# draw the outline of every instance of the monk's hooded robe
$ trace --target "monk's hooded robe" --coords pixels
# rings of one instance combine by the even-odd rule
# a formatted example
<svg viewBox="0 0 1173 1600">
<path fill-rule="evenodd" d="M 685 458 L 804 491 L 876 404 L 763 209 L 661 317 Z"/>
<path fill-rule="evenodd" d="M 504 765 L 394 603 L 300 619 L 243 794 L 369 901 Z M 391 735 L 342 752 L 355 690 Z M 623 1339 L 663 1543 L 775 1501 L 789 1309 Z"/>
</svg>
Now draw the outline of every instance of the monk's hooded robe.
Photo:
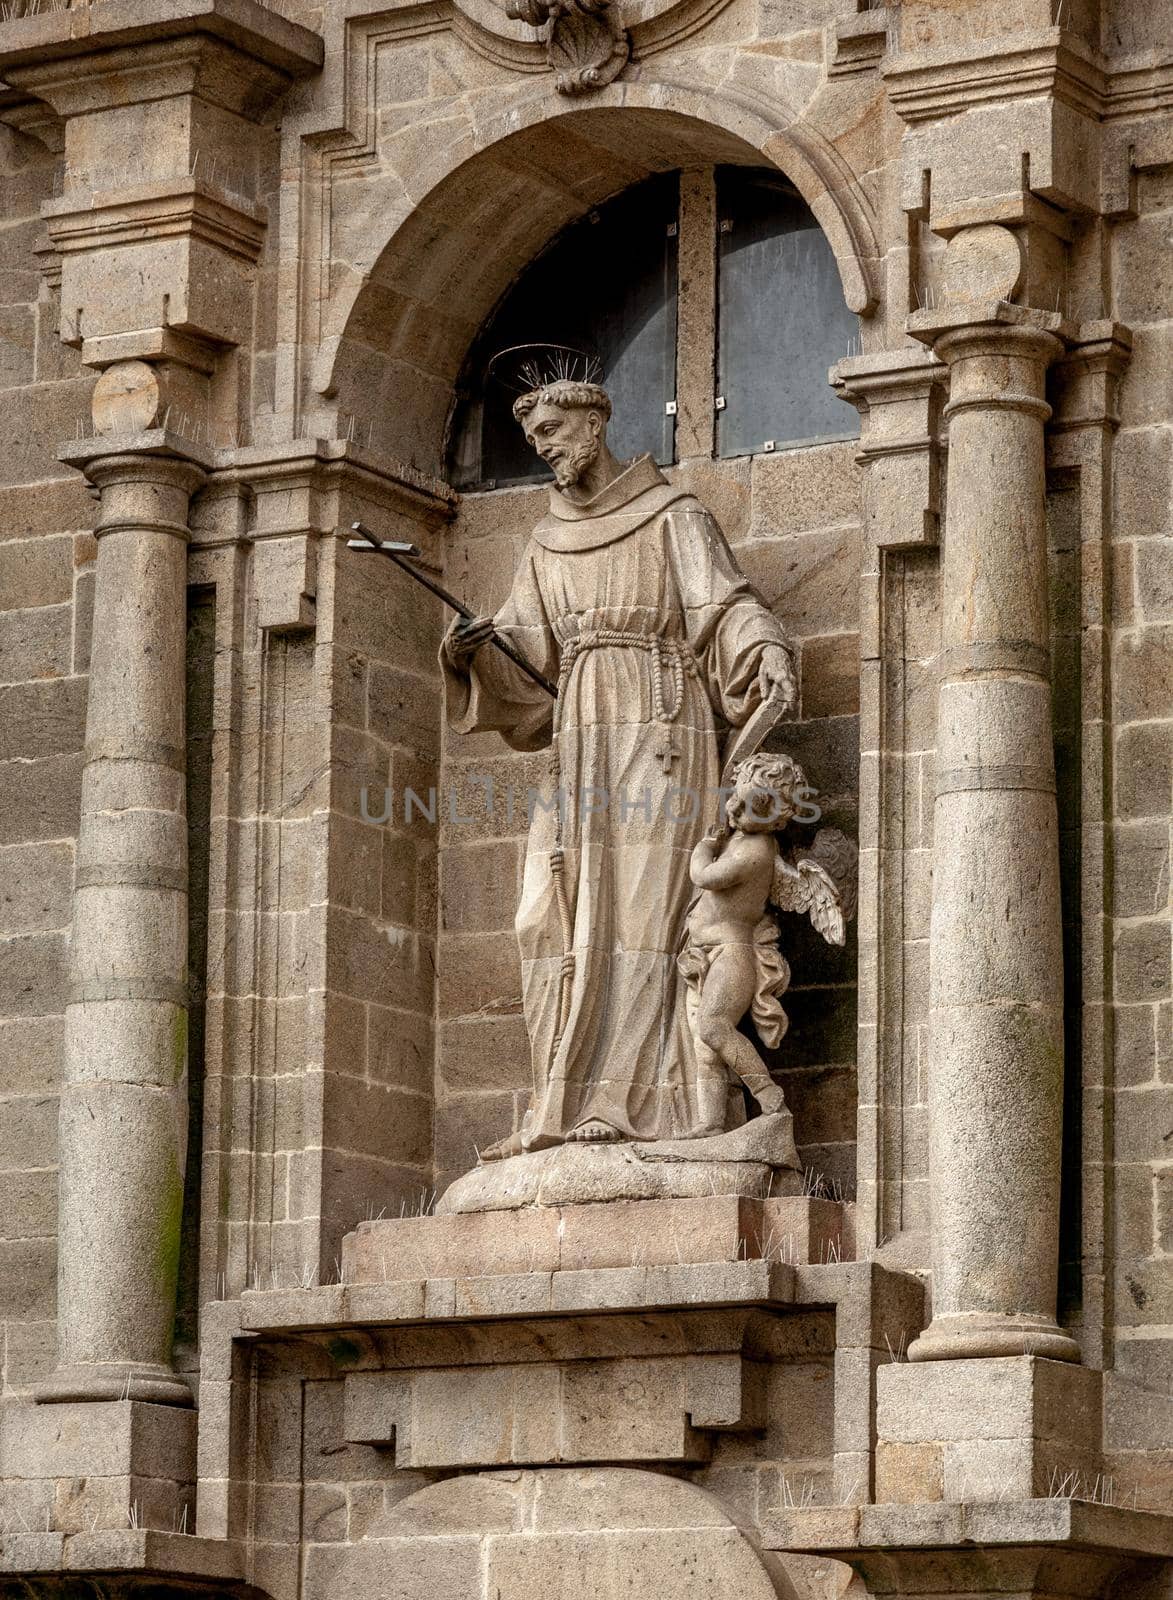
<svg viewBox="0 0 1173 1600">
<path fill-rule="evenodd" d="M 480 649 L 464 673 L 444 663 L 448 723 L 459 732 L 496 730 L 518 751 L 553 746 L 551 784 L 533 810 L 516 931 L 522 959 L 523 999 L 535 1085 L 521 1140 L 531 1150 L 555 1144 L 588 1119 L 599 1119 L 630 1140 L 686 1138 L 719 1131 L 738 1120 L 722 1093 L 715 1117 L 712 1091 L 703 1094 L 677 959 L 690 894 L 689 861 L 692 848 L 719 811 L 719 730 L 742 725 L 760 705 L 759 672 L 765 647 L 787 645 L 783 629 L 742 574 L 716 522 L 695 497 L 668 484 L 649 457 L 638 458 L 590 502 L 575 504 L 551 488 L 549 512 L 535 530 L 494 627 L 560 688 L 557 704 L 490 644 Z M 574 962 L 564 963 L 564 935 L 552 862 L 561 847 Z M 559 1029 L 564 973 L 570 990 L 566 1027 Z"/>
</svg>

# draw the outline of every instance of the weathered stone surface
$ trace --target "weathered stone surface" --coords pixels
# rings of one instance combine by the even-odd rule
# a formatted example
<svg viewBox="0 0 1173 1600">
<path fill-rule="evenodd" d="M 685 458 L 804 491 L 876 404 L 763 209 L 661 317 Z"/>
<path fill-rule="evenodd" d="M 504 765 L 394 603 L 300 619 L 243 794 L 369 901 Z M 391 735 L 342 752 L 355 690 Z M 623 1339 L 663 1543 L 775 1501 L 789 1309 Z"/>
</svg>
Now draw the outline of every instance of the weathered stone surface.
<svg viewBox="0 0 1173 1600">
<path fill-rule="evenodd" d="M 547 1477 L 554 1489 L 563 1489 L 561 1474 L 522 1474 L 496 1492 L 495 1504 L 469 1498 L 482 1480 L 457 1479 L 408 1499 L 372 1526 L 368 1539 L 348 1557 L 325 1592 L 331 1596 L 352 1592 L 356 1584 L 373 1597 L 424 1599 L 440 1592 L 466 1594 L 479 1600 L 533 1600 L 539 1595 L 569 1599 L 586 1588 L 608 1600 L 648 1587 L 670 1600 L 731 1585 L 748 1600 L 776 1600 L 777 1590 L 748 1540 L 732 1526 L 715 1501 L 694 1486 L 621 1468 L 609 1467 L 577 1473 L 571 1503 L 562 1492 L 549 1507 L 540 1488 Z M 545 1507 L 538 1527 L 526 1527 L 522 1507 L 531 1503 Z"/>
<path fill-rule="evenodd" d="M 1125 1569 L 1159 1518 L 1047 1497 L 1052 1471 L 1082 1492 L 1160 1509 L 1173 1490 L 1164 1397 L 1173 1381 L 1168 1096 L 1173 1074 L 1168 878 L 1173 742 L 1169 657 L 1173 416 L 1168 230 L 1173 200 L 1160 5 L 988 0 L 862 11 L 845 0 L 628 7 L 636 61 L 614 84 L 562 102 L 535 37 L 492 5 L 347 17 L 329 0 L 307 30 L 254 0 L 53 9 L 18 0 L 0 21 L 0 421 L 0 1564 L 8 1582 L 222 1591 L 244 1573 L 276 1600 L 359 1594 L 504 1600 L 589 1591 L 840 1598 L 850 1592 L 961 1594 L 1150 1590 L 1153 1574 Z M 524 824 L 493 812 L 476 775 L 526 789 L 548 758 L 444 725 L 436 656 L 448 613 L 403 573 L 344 549 L 351 521 L 420 546 L 423 566 L 480 611 L 499 607 L 550 500 L 540 484 L 454 496 L 438 479 L 478 379 L 469 355 L 493 308 L 564 227 L 648 175 L 682 169 L 681 201 L 654 293 L 676 294 L 660 404 L 678 403 L 668 483 L 709 507 L 776 618 L 798 636 L 802 720 L 778 731 L 863 850 L 859 955 L 796 940 L 789 1032 L 769 1061 L 814 1185 L 860 1204 L 771 1192 L 764 1163 L 655 1173 L 679 1197 L 421 1216 L 488 1144 L 519 1131 L 534 1086 L 515 929 Z M 812 205 L 861 326 L 833 381 L 861 410 L 861 440 L 723 458 L 714 396 L 729 350 L 723 165 L 775 166 Z M 883 1272 L 874 1256 L 926 1273 L 935 1224 L 937 1312 L 967 1295 L 987 1346 L 990 1316 L 1025 1351 L 1049 1332 L 1053 1199 L 1065 1188 L 1064 1312 L 1086 1364 L 1048 1409 L 1045 1376 L 999 1388 L 988 1360 L 938 1362 L 918 1400 L 903 1355 L 923 1323 L 923 1280 Z M 166 1340 L 178 1233 L 181 1370 L 202 1359 L 200 1540 L 179 1535 L 189 1469 L 118 1456 L 122 1386 Z M 1042 417 L 1039 375 L 987 350 L 982 393 L 907 334 L 990 295 L 1061 338 Z M 79 1330 L 127 1346 L 79 1434 L 92 1458 L 42 1478 L 59 1445 L 38 1433 L 9 1477 L 34 1384 L 46 1395 Z M 101 511 L 75 466 L 94 423 L 126 458 L 199 461 L 211 477 L 185 520 L 139 490 Z M 413 1424 L 422 1470 L 342 1433 L 345 1383 L 422 1372 Z M 708 1351 L 726 1305 L 758 1308 L 744 1395 Z M 363 821 L 362 788 L 436 790 L 437 821 Z M 1029 1026 L 1057 1006 L 1062 974 L 1069 1147 L 1057 1176 L 1057 1032 Z M 590 1180 L 650 1175 L 628 1151 L 538 1157 L 541 1170 L 593 1158 Z M 555 1325 L 610 1325 L 610 1348 L 554 1358 Z M 1058 748 L 1061 894 L 1038 776 Z M 200 1155 L 176 1222 L 176 1135 L 187 1111 Z M 619 1330 L 655 1321 L 679 1359 L 619 1349 Z M 156 1084 L 175 1052 L 189 1001 L 191 1091 Z M 763 334 L 796 303 L 785 276 L 759 285 Z M 611 316 L 635 258 L 617 249 L 596 287 Z M 931 1183 L 927 1102 L 957 1137 Z M 670 1468 L 627 1476 L 596 1464 L 612 1452 Z M 83 768 L 84 713 L 108 747 Z M 110 551 L 146 536 L 112 585 Z M 1035 649 L 1003 663 L 979 651 L 1002 642 Z M 92 1114 L 101 1140 L 71 1155 Z M 1083 1403 L 1104 1366 L 1103 1411 Z M 421 1471 L 462 1474 L 422 1493 Z"/>
</svg>

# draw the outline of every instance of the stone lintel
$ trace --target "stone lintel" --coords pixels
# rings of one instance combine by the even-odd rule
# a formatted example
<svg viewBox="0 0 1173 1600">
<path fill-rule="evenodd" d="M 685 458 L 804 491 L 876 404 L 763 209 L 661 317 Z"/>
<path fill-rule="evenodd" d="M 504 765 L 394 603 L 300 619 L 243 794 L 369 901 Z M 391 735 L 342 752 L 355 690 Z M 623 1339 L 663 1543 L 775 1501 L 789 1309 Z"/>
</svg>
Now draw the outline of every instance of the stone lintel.
<svg viewBox="0 0 1173 1600">
<path fill-rule="evenodd" d="M 444 1279 L 421 1277 L 367 1285 L 336 1284 L 305 1290 L 245 1291 L 241 1301 L 241 1333 L 272 1337 L 392 1326 L 402 1323 L 430 1323 L 562 1314 L 572 1315 L 745 1304 L 767 1307 L 793 1303 L 796 1269 L 777 1262 L 740 1261 L 735 1262 L 459 1277 Z M 834 1276 L 827 1279 L 827 1304 L 834 1303 Z M 809 1269 L 834 1274 L 838 1268 Z"/>
<path fill-rule="evenodd" d="M 446 1279 L 419 1277 L 374 1284 L 337 1283 L 308 1289 L 247 1290 L 238 1301 L 205 1307 L 202 1370 L 220 1378 L 227 1370 L 233 1340 L 392 1327 L 402 1324 L 432 1324 L 602 1312 L 670 1310 L 717 1306 L 835 1308 L 838 1342 L 843 1346 L 889 1350 L 896 1361 L 900 1336 L 915 1334 L 924 1316 L 924 1287 L 920 1280 L 870 1262 L 787 1265 L 778 1261 L 738 1260 L 723 1262 L 461 1276 Z"/>
<path fill-rule="evenodd" d="M 675 1353 L 625 1351 L 615 1329 L 608 1328 L 608 1348 L 597 1354 L 584 1344 L 563 1360 L 467 1362 L 445 1368 L 434 1361 L 425 1368 L 352 1374 L 345 1379 L 344 1436 L 348 1442 L 394 1446 L 397 1467 L 418 1469 L 604 1462 L 620 1457 L 626 1462 L 703 1462 L 711 1456 L 712 1432 L 750 1431 L 765 1426 L 763 1364 L 742 1358 L 739 1326 L 730 1333 L 734 1349 Z M 632 1332 L 652 1332 L 641 1317 Z"/>
</svg>

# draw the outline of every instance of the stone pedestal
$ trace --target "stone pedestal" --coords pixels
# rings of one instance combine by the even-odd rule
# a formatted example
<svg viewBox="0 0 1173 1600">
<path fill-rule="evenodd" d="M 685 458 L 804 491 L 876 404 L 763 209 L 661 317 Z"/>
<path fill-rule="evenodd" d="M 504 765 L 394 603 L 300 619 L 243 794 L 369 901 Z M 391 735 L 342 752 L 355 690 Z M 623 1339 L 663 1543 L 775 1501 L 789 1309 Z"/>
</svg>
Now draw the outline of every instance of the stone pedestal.
<svg viewBox="0 0 1173 1600">
<path fill-rule="evenodd" d="M 437 1212 L 470 1214 L 535 1207 L 576 1206 L 595 1202 L 652 1201 L 721 1196 L 764 1199 L 770 1196 L 793 1195 L 802 1190 L 803 1180 L 794 1140 L 792 1115 L 786 1110 L 759 1116 L 731 1131 L 704 1137 L 647 1141 L 621 1141 L 604 1145 L 569 1142 L 499 1160 L 485 1161 L 455 1181 L 439 1199 Z"/>
<path fill-rule="evenodd" d="M 1024 1500 L 1058 1494 L 1091 1493 L 1100 1478 L 1101 1374 L 1069 1363 L 1022 1357 L 958 1360 L 921 1367 L 890 1363 L 877 1372 L 876 1500 L 881 1503 Z"/>
<path fill-rule="evenodd" d="M 1043 397 L 1047 364 L 1062 352 L 1058 318 L 998 302 L 913 317 L 913 329 L 950 368 L 948 518 L 942 565 L 937 764 L 931 928 L 930 1158 L 933 1208 L 933 1322 L 909 1352 L 913 1360 L 1022 1353 L 1077 1360 L 1078 1347 L 1055 1323 L 1063 1076 L 1063 981 L 1057 822 L 1051 716 L 1043 426 L 1051 411 Z"/>
<path fill-rule="evenodd" d="M 191 1403 L 190 1390 L 170 1368 L 187 1133 L 187 896 L 184 697 L 187 504 L 204 473 L 152 433 L 137 440 L 149 449 L 124 450 L 118 441 L 95 442 L 84 469 L 101 494 L 84 774 L 75 879 L 65 1070 L 60 1106 L 59 1368 L 37 1391 L 40 1401 L 96 1399 Z"/>
<path fill-rule="evenodd" d="M 532 1205 L 521 1209 L 373 1220 L 362 1223 L 342 1241 L 342 1281 L 351 1284 L 385 1283 L 421 1277 L 444 1278 L 758 1260 L 785 1264 L 832 1263 L 852 1259 L 852 1205 L 799 1195 L 763 1199 L 718 1195 L 707 1198 L 619 1201 L 592 1204 Z"/>
<path fill-rule="evenodd" d="M 196 1418 L 193 1411 L 130 1400 L 13 1408 L 6 1420 L 0 1459 L 0 1500 L 9 1529 L 24 1526 L 66 1535 L 133 1528 L 180 1533 L 195 1532 Z"/>
</svg>

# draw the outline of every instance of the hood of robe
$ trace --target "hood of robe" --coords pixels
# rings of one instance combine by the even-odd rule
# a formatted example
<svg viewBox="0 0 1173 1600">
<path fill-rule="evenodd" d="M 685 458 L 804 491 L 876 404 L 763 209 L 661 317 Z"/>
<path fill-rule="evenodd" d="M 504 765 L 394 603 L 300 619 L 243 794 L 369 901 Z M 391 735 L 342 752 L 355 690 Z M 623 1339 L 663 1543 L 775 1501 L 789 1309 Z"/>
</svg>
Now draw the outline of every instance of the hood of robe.
<svg viewBox="0 0 1173 1600">
<path fill-rule="evenodd" d="M 550 490 L 549 514 L 535 527 L 533 538 L 541 546 L 554 552 L 567 553 L 593 549 L 628 536 L 675 502 L 694 498 L 689 491 L 669 485 L 649 454 L 637 458 L 597 495 L 587 502 L 572 502 L 555 487 Z"/>
</svg>

